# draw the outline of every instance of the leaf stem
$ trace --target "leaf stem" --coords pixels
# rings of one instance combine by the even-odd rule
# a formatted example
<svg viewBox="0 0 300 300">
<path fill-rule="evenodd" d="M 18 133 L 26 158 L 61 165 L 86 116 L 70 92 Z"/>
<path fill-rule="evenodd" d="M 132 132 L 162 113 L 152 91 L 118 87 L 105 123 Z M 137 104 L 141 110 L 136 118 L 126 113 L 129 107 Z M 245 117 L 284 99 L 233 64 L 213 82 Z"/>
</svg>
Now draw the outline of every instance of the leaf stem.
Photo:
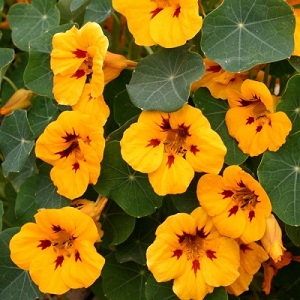
<svg viewBox="0 0 300 300">
<path fill-rule="evenodd" d="M 152 49 L 150 49 L 152 48 L 148 46 L 144 46 L 144 47 L 148 53 L 149 54 L 153 54 L 154 53 Z"/>
<path fill-rule="evenodd" d="M 12 80 L 5 76 L 3 76 L 3 78 L 14 90 L 15 91 L 19 90 L 18 89 L 16 85 L 12 82 Z"/>
</svg>

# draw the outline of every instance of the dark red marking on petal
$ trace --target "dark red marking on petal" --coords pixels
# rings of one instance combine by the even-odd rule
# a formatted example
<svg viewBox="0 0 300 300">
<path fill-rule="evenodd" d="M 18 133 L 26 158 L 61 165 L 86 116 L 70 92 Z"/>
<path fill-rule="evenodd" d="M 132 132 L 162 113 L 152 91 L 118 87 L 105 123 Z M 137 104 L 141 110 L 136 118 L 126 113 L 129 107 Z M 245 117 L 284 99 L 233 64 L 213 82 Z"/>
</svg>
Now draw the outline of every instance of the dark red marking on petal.
<svg viewBox="0 0 300 300">
<path fill-rule="evenodd" d="M 244 252 L 244 253 L 248 250 L 254 250 L 248 246 L 250 245 L 244 244 L 240 244 L 240 250 Z"/>
<path fill-rule="evenodd" d="M 229 217 L 236 214 L 239 209 L 239 207 L 240 206 L 236 205 L 234 206 L 229 210 L 229 214 L 228 217 Z"/>
<path fill-rule="evenodd" d="M 86 58 L 87 56 L 87 51 L 79 49 L 76 49 L 76 50 L 72 52 L 77 58 Z"/>
<path fill-rule="evenodd" d="M 252 101 L 243 99 L 239 99 L 241 100 L 238 102 L 240 102 L 240 106 L 244 106 L 243 107 L 251 105 L 256 103 L 259 101 Z"/>
<path fill-rule="evenodd" d="M 40 240 L 39 242 L 41 243 L 36 247 L 39 247 L 43 250 L 51 246 L 52 242 L 49 240 Z"/>
<path fill-rule="evenodd" d="M 162 117 L 162 121 L 160 126 L 163 131 L 166 131 L 171 129 L 170 122 L 169 123 L 169 118 L 165 119 L 167 118 Z"/>
<path fill-rule="evenodd" d="M 176 257 L 178 260 L 180 258 L 183 252 L 183 251 L 179 249 L 175 249 L 177 250 L 173 251 L 173 253 L 172 257 Z"/>
<path fill-rule="evenodd" d="M 178 133 L 179 133 L 181 137 L 186 138 L 187 136 L 191 136 L 191 134 L 189 132 L 190 125 L 188 126 L 184 125 L 184 123 L 183 123 L 179 125 L 178 128 Z"/>
<path fill-rule="evenodd" d="M 254 117 L 248 117 L 247 120 L 246 125 L 252 124 L 254 121 L 255 120 Z"/>
<path fill-rule="evenodd" d="M 77 260 L 82 261 L 81 256 L 80 258 L 80 253 L 77 251 L 75 254 L 75 262 L 79 261 Z"/>
<path fill-rule="evenodd" d="M 222 70 L 222 69 L 220 65 L 212 65 L 214 66 L 211 66 L 206 70 L 214 73 L 216 73 Z"/>
<path fill-rule="evenodd" d="M 242 188 L 245 188 L 247 186 L 242 182 L 244 181 L 239 181 L 241 182 L 237 183 L 238 186 Z"/>
<path fill-rule="evenodd" d="M 62 264 L 64 260 L 64 256 L 58 256 L 55 261 L 55 271 L 58 267 L 62 267 Z"/>
<path fill-rule="evenodd" d="M 74 163 L 72 168 L 75 172 L 80 168 L 80 164 L 77 162 L 75 163 Z"/>
<path fill-rule="evenodd" d="M 180 11 L 181 11 L 181 7 L 179 5 L 178 9 L 177 7 L 174 13 L 173 12 L 173 17 L 179 17 Z"/>
<path fill-rule="evenodd" d="M 212 250 L 207 250 L 206 252 L 206 256 L 210 259 L 212 260 L 217 258 L 215 254 L 217 252 Z"/>
<path fill-rule="evenodd" d="M 169 155 L 168 158 L 167 164 L 170 169 L 173 164 L 175 159 L 175 157 L 173 155 Z"/>
<path fill-rule="evenodd" d="M 190 150 L 195 156 L 196 154 L 196 153 L 200 151 L 197 147 L 196 145 L 192 145 L 190 148 Z"/>
<path fill-rule="evenodd" d="M 61 225 L 52 225 L 51 229 L 56 233 L 57 233 L 63 230 L 60 226 Z"/>
<path fill-rule="evenodd" d="M 78 144 L 77 140 L 75 141 L 67 148 L 66 149 L 55 153 L 56 154 L 60 155 L 60 158 L 68 157 L 72 152 L 78 148 Z"/>
<path fill-rule="evenodd" d="M 178 242 L 181 243 L 182 243 L 187 235 L 187 233 L 183 231 L 183 234 L 181 235 L 177 235 L 178 239 Z"/>
<path fill-rule="evenodd" d="M 250 223 L 252 220 L 255 216 L 255 211 L 251 210 L 249 213 L 248 218 L 249 216 Z"/>
<path fill-rule="evenodd" d="M 234 192 L 230 190 L 223 190 L 223 192 L 221 194 L 223 195 L 223 199 L 232 197 L 234 194 Z"/>
<path fill-rule="evenodd" d="M 272 126 L 272 123 L 270 119 L 269 120 L 268 125 L 271 126 Z"/>
<path fill-rule="evenodd" d="M 78 79 L 86 75 L 85 71 L 83 70 L 78 70 L 70 77 L 76 77 L 76 79 Z"/>
<path fill-rule="evenodd" d="M 199 259 L 198 261 L 197 259 L 193 261 L 192 264 L 192 268 L 196 276 L 197 271 L 200 270 L 200 264 Z"/>
<path fill-rule="evenodd" d="M 156 9 L 150 12 L 151 15 L 152 13 L 151 19 L 153 19 L 157 14 L 163 10 L 163 8 L 156 8 Z"/>
<path fill-rule="evenodd" d="M 256 132 L 260 132 L 261 131 L 263 126 L 261 125 L 260 125 L 256 127 Z"/>
<path fill-rule="evenodd" d="M 151 139 L 147 145 L 145 146 L 147 147 L 152 146 L 153 148 L 156 147 L 160 144 L 160 140 L 156 139 Z"/>
<path fill-rule="evenodd" d="M 203 227 L 200 229 L 197 228 L 196 232 L 197 236 L 199 236 L 201 238 L 205 238 L 209 235 L 209 231 L 208 233 L 205 233 L 204 227 Z"/>
<path fill-rule="evenodd" d="M 79 136 L 74 133 L 70 134 L 71 133 L 66 133 L 66 136 L 62 137 L 67 143 L 73 140 L 76 140 Z"/>
</svg>

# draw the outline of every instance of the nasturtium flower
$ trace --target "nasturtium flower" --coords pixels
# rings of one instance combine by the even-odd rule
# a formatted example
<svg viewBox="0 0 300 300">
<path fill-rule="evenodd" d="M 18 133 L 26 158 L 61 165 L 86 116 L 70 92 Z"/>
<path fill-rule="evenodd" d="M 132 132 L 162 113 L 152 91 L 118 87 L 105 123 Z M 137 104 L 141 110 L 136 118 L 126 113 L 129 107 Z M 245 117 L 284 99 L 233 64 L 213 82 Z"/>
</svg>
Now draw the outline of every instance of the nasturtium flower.
<svg viewBox="0 0 300 300">
<path fill-rule="evenodd" d="M 235 282 L 230 285 L 226 287 L 227 293 L 233 294 L 237 296 L 248 290 L 251 282 L 255 274 L 257 273 L 261 266 L 262 262 L 266 261 L 269 257 L 265 251 L 263 247 L 254 242 L 246 244 L 238 240 L 239 245 L 240 249 L 240 264 L 239 271 L 240 275 Z"/>
<path fill-rule="evenodd" d="M 121 153 L 124 160 L 134 169 L 143 173 L 148 173 L 149 180 L 155 192 L 160 195 L 173 194 L 181 193 L 185 192 L 194 176 L 194 172 L 205 172 L 218 174 L 223 165 L 226 152 L 226 148 L 218 134 L 211 129 L 209 122 L 203 115 L 200 110 L 189 105 L 184 105 L 180 110 L 170 113 L 155 111 L 143 111 L 139 117 L 138 121 L 130 126 L 124 133 L 123 137 L 120 142 L 121 146 Z"/>
<path fill-rule="evenodd" d="M 114 9 L 124 15 L 127 20 L 129 31 L 131 32 L 135 39 L 136 44 L 140 45 L 149 46 L 157 44 L 166 48 L 171 48 L 180 46 L 186 43 L 186 41 L 194 37 L 200 30 L 202 26 L 202 17 L 199 15 L 198 0 L 142 0 L 138 1 L 132 0 L 113 0 L 112 2 Z"/>
<path fill-rule="evenodd" d="M 300 8 L 295 8 L 294 11 L 294 13 L 296 21 L 296 25 L 294 33 L 294 41 L 295 45 L 294 50 L 292 54 L 292 55 L 299 56 L 300 56 Z M 300 4 L 299 2 L 298 4 Z"/>
<path fill-rule="evenodd" d="M 270 199 L 261 185 L 251 175 L 247 173 L 238 166 L 234 165 L 226 168 L 223 173 L 223 176 L 212 174 L 205 174 L 199 179 L 197 187 L 197 196 L 201 206 L 205 209 L 208 215 L 212 217 L 214 224 L 220 233 L 231 238 L 239 238 L 245 243 L 249 243 L 261 239 L 265 232 L 266 228 L 266 220 L 271 212 L 271 206 Z"/>
<path fill-rule="evenodd" d="M 239 248 L 236 240 L 221 236 L 214 226 L 211 219 L 202 208 L 198 207 L 191 214 L 179 213 L 168 217 L 156 230 L 156 237 L 154 241 L 148 248 L 146 254 L 148 268 L 158 282 L 165 282 L 174 279 L 173 290 L 176 295 L 181 299 L 203 299 L 205 295 L 212 292 L 214 287 L 227 286 L 236 280 L 239 275 L 238 269 L 240 264 Z"/>
<path fill-rule="evenodd" d="M 226 71 L 217 63 L 207 58 L 204 59 L 206 70 L 204 76 L 197 81 L 192 83 L 191 88 L 191 92 L 196 91 L 199 87 L 204 87 L 208 88 L 212 96 L 217 99 L 223 99 L 223 100 L 227 99 L 227 91 L 232 89 L 239 90 L 242 83 L 244 79 L 248 78 L 248 72 L 236 73 Z"/>
<path fill-rule="evenodd" d="M 230 135 L 238 141 L 238 146 L 243 152 L 252 156 L 256 156 L 261 154 L 267 150 L 276 151 L 285 143 L 287 135 L 288 135 L 292 127 L 292 123 L 286 114 L 280 111 L 276 112 L 275 108 L 278 101 L 276 97 L 272 96 L 266 85 L 263 83 L 248 79 L 242 83 L 240 92 L 233 90 L 228 91 L 228 100 L 230 107 L 225 116 L 225 121 Z"/>
<path fill-rule="evenodd" d="M 75 105 L 83 91 L 84 87 L 88 81 L 91 85 L 91 93 L 92 97 L 98 97 L 102 94 L 104 86 L 104 74 L 102 68 L 108 46 L 108 39 L 104 34 L 99 24 L 92 22 L 87 22 L 83 27 L 79 29 L 74 26 L 69 30 L 55 34 L 52 40 L 53 49 L 51 53 L 50 65 L 54 75 L 54 80 L 53 93 L 55 98 L 59 104 L 70 105 Z"/>
<path fill-rule="evenodd" d="M 103 136 L 103 128 L 96 119 L 90 115 L 82 113 L 78 111 L 64 111 L 59 115 L 58 119 L 47 126 L 36 142 L 35 152 L 37 157 L 54 166 L 50 172 L 50 176 L 54 184 L 58 189 L 58 193 L 70 199 L 78 198 L 86 191 L 88 184 L 95 184 L 100 174 L 100 162 L 102 161 L 105 144 L 105 140 Z"/>
<path fill-rule="evenodd" d="M 55 294 L 62 294 L 66 292 L 70 289 L 74 289 L 88 287 L 99 277 L 105 260 L 95 249 L 94 244 L 98 237 L 98 232 L 94 221 L 87 215 L 74 208 L 69 207 L 65 207 L 60 209 L 45 209 L 39 210 L 35 217 L 35 223 L 27 223 L 21 227 L 20 232 L 13 236 L 9 244 L 12 261 L 21 269 L 28 270 L 32 279 L 38 286 L 41 292 Z"/>
</svg>

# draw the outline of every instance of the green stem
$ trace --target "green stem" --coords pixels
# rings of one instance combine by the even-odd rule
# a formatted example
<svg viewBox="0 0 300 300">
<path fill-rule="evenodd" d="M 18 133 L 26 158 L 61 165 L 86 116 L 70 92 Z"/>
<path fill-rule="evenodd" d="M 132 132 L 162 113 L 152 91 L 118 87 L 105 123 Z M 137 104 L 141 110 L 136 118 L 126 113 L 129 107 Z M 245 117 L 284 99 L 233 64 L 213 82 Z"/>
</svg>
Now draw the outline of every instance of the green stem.
<svg viewBox="0 0 300 300">
<path fill-rule="evenodd" d="M 150 49 L 152 48 L 148 46 L 144 46 L 144 47 L 148 53 L 149 54 L 153 54 L 154 53 L 152 49 Z"/>
<path fill-rule="evenodd" d="M 267 64 L 264 70 L 264 76 L 263 81 L 266 86 L 268 86 L 268 78 L 270 70 L 270 64 Z"/>
<path fill-rule="evenodd" d="M 14 90 L 15 91 L 19 90 L 18 89 L 17 87 L 8 77 L 4 76 L 3 75 L 3 79 L 8 82 L 8 83 Z"/>
</svg>

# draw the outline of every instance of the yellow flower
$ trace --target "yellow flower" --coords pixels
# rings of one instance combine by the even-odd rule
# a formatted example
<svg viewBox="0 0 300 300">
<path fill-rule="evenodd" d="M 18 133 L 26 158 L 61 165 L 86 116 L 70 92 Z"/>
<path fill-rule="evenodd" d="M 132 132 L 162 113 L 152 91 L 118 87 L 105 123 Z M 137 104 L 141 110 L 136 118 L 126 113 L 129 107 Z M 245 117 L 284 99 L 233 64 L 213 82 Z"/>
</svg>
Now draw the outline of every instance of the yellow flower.
<svg viewBox="0 0 300 300">
<path fill-rule="evenodd" d="M 0 114 L 5 115 L 6 115 L 12 112 L 16 109 L 23 109 L 29 107 L 31 104 L 31 99 L 37 94 L 35 94 L 30 90 L 22 89 L 18 89 L 9 99 L 5 104 L 4 106 L 0 108 Z"/>
<path fill-rule="evenodd" d="M 261 154 L 267 150 L 276 151 L 285 143 L 287 135 L 288 135 L 292 127 L 292 123 L 288 117 L 284 112 L 275 112 L 275 107 L 277 103 L 278 99 L 272 96 L 269 90 L 263 83 L 248 79 L 244 81 L 241 87 L 241 93 L 233 90 L 228 91 L 228 101 L 231 108 L 227 111 L 225 119 L 229 134 L 237 140 L 239 148 L 245 153 L 254 156 Z"/>
<path fill-rule="evenodd" d="M 149 111 L 143 111 L 140 116 L 137 123 L 132 124 L 125 132 L 121 141 L 121 153 L 124 160 L 134 169 L 140 172 L 148 173 L 149 180 L 155 192 L 160 195 L 173 194 L 181 193 L 185 192 L 191 181 L 194 176 L 194 171 L 201 172 L 218 173 L 221 169 L 223 165 L 226 152 L 226 148 L 218 134 L 212 130 L 209 123 L 200 110 L 189 105 L 184 105 L 181 109 L 176 112 L 169 113 Z"/>
<path fill-rule="evenodd" d="M 240 275 L 235 282 L 230 285 L 226 287 L 227 293 L 233 294 L 237 296 L 241 294 L 249 289 L 249 285 L 253 278 L 255 273 L 257 273 L 261 266 L 262 262 L 266 261 L 269 258 L 267 253 L 265 251 L 261 246 L 254 242 L 249 244 L 245 244 L 238 240 L 240 249 L 240 266 L 239 271 Z"/>
<path fill-rule="evenodd" d="M 104 86 L 104 76 L 102 68 L 108 45 L 108 41 L 99 24 L 92 22 L 87 22 L 81 29 L 77 29 L 75 26 L 63 33 L 58 33 L 54 35 L 52 41 L 53 49 L 51 53 L 51 58 L 50 62 L 51 68 L 54 74 L 54 85 L 53 90 L 54 96 L 59 104 L 70 105 L 75 105 L 83 91 L 85 85 L 87 80 L 91 85 L 91 93 L 92 97 L 98 97 L 102 94 Z"/>
<path fill-rule="evenodd" d="M 205 212 L 202 208 L 196 208 L 191 214 L 181 213 L 168 217 L 156 230 L 156 239 L 148 248 L 146 254 L 148 267 L 157 281 L 162 282 L 174 279 L 173 291 L 181 299 L 203 299 L 205 295 L 212 292 L 214 287 L 227 286 L 237 279 L 239 275 L 238 270 L 240 258 L 238 244 L 232 239 L 221 236 L 214 227 L 210 217 Z"/>
<path fill-rule="evenodd" d="M 292 54 L 292 55 L 299 56 L 300 56 L 300 9 L 295 7 L 294 12 L 296 20 L 296 25 L 294 33 L 294 39 L 295 45 L 294 50 Z"/>
<path fill-rule="evenodd" d="M 217 99 L 223 99 L 223 100 L 227 99 L 227 91 L 231 89 L 238 90 L 243 82 L 248 76 L 247 72 L 239 73 L 234 73 L 223 70 L 221 66 L 215 62 L 205 58 L 204 60 L 206 68 L 206 71 L 203 77 L 198 80 L 191 85 L 191 90 L 192 92 L 196 91 L 199 87 L 204 87 L 208 88 L 212 96 Z"/>
<path fill-rule="evenodd" d="M 221 234 L 234 238 L 239 238 L 245 243 L 249 243 L 261 239 L 265 232 L 266 228 L 266 220 L 271 212 L 271 204 L 268 196 L 260 184 L 249 174 L 244 171 L 238 166 L 229 166 L 223 171 L 223 176 L 212 174 L 205 174 L 199 180 L 197 188 L 197 194 L 200 204 L 213 219 L 214 224 Z"/>
<path fill-rule="evenodd" d="M 32 279 L 38 286 L 41 292 L 55 294 L 62 294 L 66 292 L 70 289 L 75 289 L 85 287 L 89 287 L 100 275 L 104 263 L 104 259 L 95 249 L 94 244 L 98 237 L 98 232 L 93 220 L 90 217 L 76 209 L 69 207 L 65 207 L 60 209 L 44 209 L 39 211 L 35 216 L 35 223 L 28 223 L 22 226 L 20 232 L 13 236 L 9 245 L 12 261 L 21 269 L 28 270 Z"/>
<path fill-rule="evenodd" d="M 76 111 L 65 111 L 60 114 L 57 120 L 49 124 L 42 135 L 37 139 L 35 152 L 37 157 L 52 165 L 50 176 L 55 185 L 58 189 L 58 193 L 70 199 L 80 197 L 86 190 L 88 183 L 95 184 L 100 174 L 100 162 L 102 161 L 105 142 L 103 135 L 103 129 L 96 120 L 89 115 Z"/>
<path fill-rule="evenodd" d="M 124 15 L 127 20 L 129 31 L 131 32 L 135 39 L 136 44 L 147 46 L 158 44 L 166 48 L 171 48 L 180 46 L 186 43 L 186 41 L 194 37 L 200 30 L 202 26 L 202 17 L 199 16 L 198 9 L 198 0 L 142 0 L 138 1 L 134 0 L 113 0 L 112 2 L 114 9 Z"/>
<path fill-rule="evenodd" d="M 282 232 L 280 227 L 276 219 L 272 213 L 267 219 L 267 224 L 265 233 L 261 240 L 261 242 L 264 248 L 270 256 L 274 261 L 276 263 L 281 260 L 281 258 L 284 253 L 286 249 L 283 245 L 282 240 Z"/>
</svg>

